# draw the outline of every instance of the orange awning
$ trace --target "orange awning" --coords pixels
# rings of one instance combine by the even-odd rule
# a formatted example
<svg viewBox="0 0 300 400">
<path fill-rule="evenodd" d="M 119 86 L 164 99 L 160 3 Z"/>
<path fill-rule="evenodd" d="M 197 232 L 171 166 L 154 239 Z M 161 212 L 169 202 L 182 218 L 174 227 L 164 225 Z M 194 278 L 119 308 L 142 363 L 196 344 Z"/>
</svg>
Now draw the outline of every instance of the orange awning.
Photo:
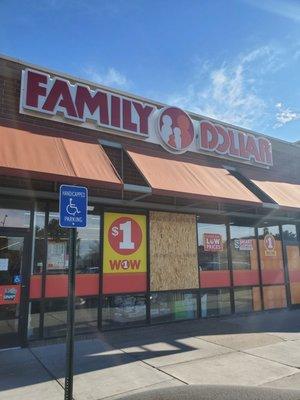
<svg viewBox="0 0 300 400">
<path fill-rule="evenodd" d="M 110 161 L 103 149 L 97 141 L 93 141 L 85 142 L 74 140 L 37 134 L 26 131 L 19 130 L 2 126 L 0 129 L 0 174 L 55 181 L 75 183 L 84 183 L 97 186 L 102 185 L 106 187 L 115 188 L 121 187 L 122 183 Z"/>
<path fill-rule="evenodd" d="M 177 160 L 170 158 L 164 158 L 154 154 L 148 155 L 135 151 L 127 149 L 127 153 L 152 188 L 154 194 L 163 194 L 181 197 L 186 197 L 201 198 L 205 200 L 211 200 L 229 202 L 248 203 L 259 205 L 263 203 L 258 198 L 224 168 L 200 165 L 190 162 Z"/>
<path fill-rule="evenodd" d="M 251 179 L 252 182 L 260 189 L 264 192 L 270 197 L 278 204 L 283 207 L 296 208 L 300 209 L 300 184 L 294 183 L 281 182 L 269 181 L 263 181 Z"/>
</svg>

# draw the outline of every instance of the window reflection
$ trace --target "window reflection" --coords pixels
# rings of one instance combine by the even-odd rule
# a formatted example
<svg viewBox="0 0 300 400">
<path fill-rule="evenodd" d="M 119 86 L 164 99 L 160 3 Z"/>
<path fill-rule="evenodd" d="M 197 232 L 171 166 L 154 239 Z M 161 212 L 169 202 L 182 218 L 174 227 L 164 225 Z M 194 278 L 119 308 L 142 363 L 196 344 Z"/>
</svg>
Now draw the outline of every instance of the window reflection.
<svg viewBox="0 0 300 400">
<path fill-rule="evenodd" d="M 87 227 L 83 229 L 78 229 L 77 240 L 77 272 L 86 273 L 98 273 L 100 268 L 100 216 L 94 215 L 88 215 Z"/>
<path fill-rule="evenodd" d="M 252 227 L 231 225 L 230 228 L 231 237 L 231 241 L 230 245 L 231 247 L 232 261 L 232 268 L 238 270 L 258 270 L 258 264 L 257 249 L 255 235 L 255 229 Z"/>
<path fill-rule="evenodd" d="M 229 289 L 212 289 L 201 292 L 201 315 L 203 318 L 215 316 L 226 315 L 231 313 L 230 293 Z"/>
<path fill-rule="evenodd" d="M 227 246 L 227 241 L 226 228 L 225 224 L 217 224 L 197 223 L 198 235 L 198 240 L 199 262 L 199 269 L 202 271 L 211 271 L 228 269 Z"/>
<path fill-rule="evenodd" d="M 34 238 L 34 245 L 35 245 L 33 265 L 33 274 L 42 274 L 43 267 L 45 260 L 45 211 L 34 211 L 34 233 L 33 231 Z"/>
<path fill-rule="evenodd" d="M 50 212 L 49 215 L 48 229 L 47 248 L 47 272 L 60 273 L 66 273 L 69 265 L 69 233 L 68 229 L 62 228 L 59 225 L 59 214 L 55 212 Z"/>
<path fill-rule="evenodd" d="M 159 293 L 151 293 L 151 322 L 165 322 L 184 319 L 193 319 L 197 317 L 197 294 L 188 292 L 163 292 Z"/>
<path fill-rule="evenodd" d="M 105 297 L 102 312 L 102 323 L 104 328 L 113 328 L 125 326 L 132 326 L 144 324 L 146 321 L 146 299 L 144 295 L 117 295 L 115 296 L 109 296 Z"/>
<path fill-rule="evenodd" d="M 30 226 L 30 210 L 10 209 L 4 208 L 0 208 L 0 228 L 3 227 L 29 228 Z"/>
<path fill-rule="evenodd" d="M 252 288 L 238 288 L 234 289 L 234 293 L 235 311 L 237 313 L 257 311 L 261 310 L 261 299 L 260 288 L 258 287 L 254 287 Z"/>
</svg>

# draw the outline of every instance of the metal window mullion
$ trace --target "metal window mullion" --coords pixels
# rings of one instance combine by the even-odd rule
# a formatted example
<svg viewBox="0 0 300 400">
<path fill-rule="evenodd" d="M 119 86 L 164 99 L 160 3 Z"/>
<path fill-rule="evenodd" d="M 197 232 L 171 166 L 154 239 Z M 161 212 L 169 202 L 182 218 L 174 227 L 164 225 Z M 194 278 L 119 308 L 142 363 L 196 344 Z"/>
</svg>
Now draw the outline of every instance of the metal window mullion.
<svg viewBox="0 0 300 400">
<path fill-rule="evenodd" d="M 288 267 L 288 262 L 286 246 L 284 243 L 283 233 L 282 226 L 283 225 L 279 224 L 279 232 L 281 241 L 282 255 L 283 264 L 284 272 L 285 285 L 286 293 L 287 306 L 290 307 L 291 305 L 291 298 L 290 283 Z"/>
<path fill-rule="evenodd" d="M 22 346 L 26 346 L 28 341 L 28 329 L 29 307 L 29 300 L 30 294 L 29 290 L 30 286 L 30 282 L 31 270 L 32 260 L 32 236 L 34 221 L 34 203 L 32 203 L 30 209 L 30 223 L 29 234 L 24 235 L 24 249 L 31 249 L 30 253 L 25 254 L 25 272 L 23 269 L 21 272 L 22 276 L 25 276 L 26 280 L 25 285 L 25 296 L 23 293 L 24 288 L 22 288 L 22 294 L 21 301 L 23 301 L 23 304 L 20 304 L 20 310 L 23 315 L 23 318 L 19 319 L 19 324 L 21 323 L 21 327 L 19 326 L 19 332 Z M 22 256 L 24 261 L 24 253 Z M 23 286 L 23 282 L 20 284 Z"/>
<path fill-rule="evenodd" d="M 42 273 L 42 285 L 41 292 L 40 313 L 40 327 L 39 332 L 41 340 L 44 336 L 44 324 L 45 302 L 46 280 L 46 272 L 48 248 L 48 235 L 49 213 L 49 202 L 47 202 L 46 205 L 45 216 L 44 237 L 44 255 Z"/>
<path fill-rule="evenodd" d="M 259 288 L 260 286 L 261 302 L 262 310 L 266 309 L 265 308 L 264 306 L 264 302 L 263 283 L 262 275 L 261 262 L 260 251 L 259 242 L 258 229 L 259 228 L 255 227 L 255 233 L 257 248 L 258 266 L 260 283 Z"/>
<path fill-rule="evenodd" d="M 226 224 L 227 247 L 227 258 L 228 266 L 230 274 L 230 295 L 231 309 L 231 313 L 235 313 L 234 293 L 233 286 L 233 275 L 232 258 L 230 242 L 231 238 L 230 232 L 230 228 L 229 221 L 227 221 Z"/>
<path fill-rule="evenodd" d="M 104 248 L 104 212 L 103 207 L 102 207 L 99 213 L 100 217 L 100 238 L 99 236 L 100 242 L 99 250 L 100 252 L 100 256 L 99 277 L 99 282 L 98 303 L 98 330 L 102 330 L 102 318 L 103 296 L 103 270 L 104 270 L 103 266 L 104 256 L 103 258 Z"/>
</svg>

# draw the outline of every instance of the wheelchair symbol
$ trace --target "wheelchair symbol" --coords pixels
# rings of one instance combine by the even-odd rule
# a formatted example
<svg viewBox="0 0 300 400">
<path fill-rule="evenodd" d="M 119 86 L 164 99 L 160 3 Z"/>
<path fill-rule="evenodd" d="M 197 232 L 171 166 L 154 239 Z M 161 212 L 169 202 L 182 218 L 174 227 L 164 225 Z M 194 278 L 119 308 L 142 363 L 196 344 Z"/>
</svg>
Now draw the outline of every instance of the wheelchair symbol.
<svg viewBox="0 0 300 400">
<path fill-rule="evenodd" d="M 76 205 L 72 203 L 72 198 L 69 199 L 69 204 L 67 205 L 66 210 L 69 215 L 76 216 L 74 215 L 79 214 L 81 213 L 78 209 Z"/>
</svg>

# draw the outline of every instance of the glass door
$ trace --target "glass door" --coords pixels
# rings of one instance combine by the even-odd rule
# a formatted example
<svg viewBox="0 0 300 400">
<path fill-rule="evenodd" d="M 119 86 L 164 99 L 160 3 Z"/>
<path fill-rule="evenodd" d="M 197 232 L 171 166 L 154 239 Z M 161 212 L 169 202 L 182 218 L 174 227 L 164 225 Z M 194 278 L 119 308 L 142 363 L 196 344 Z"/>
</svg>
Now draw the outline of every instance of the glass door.
<svg viewBox="0 0 300 400">
<path fill-rule="evenodd" d="M 27 295 L 27 276 L 29 268 L 28 262 L 29 250 L 27 243 L 29 239 L 25 233 L 18 233 L 17 230 L 12 231 L 4 228 L 0 230 L 0 347 L 4 348 L 14 346 L 18 346 L 22 344 L 22 338 L 24 338 L 24 331 L 26 322 L 26 318 L 25 314 L 26 310 L 25 303 Z"/>
</svg>

